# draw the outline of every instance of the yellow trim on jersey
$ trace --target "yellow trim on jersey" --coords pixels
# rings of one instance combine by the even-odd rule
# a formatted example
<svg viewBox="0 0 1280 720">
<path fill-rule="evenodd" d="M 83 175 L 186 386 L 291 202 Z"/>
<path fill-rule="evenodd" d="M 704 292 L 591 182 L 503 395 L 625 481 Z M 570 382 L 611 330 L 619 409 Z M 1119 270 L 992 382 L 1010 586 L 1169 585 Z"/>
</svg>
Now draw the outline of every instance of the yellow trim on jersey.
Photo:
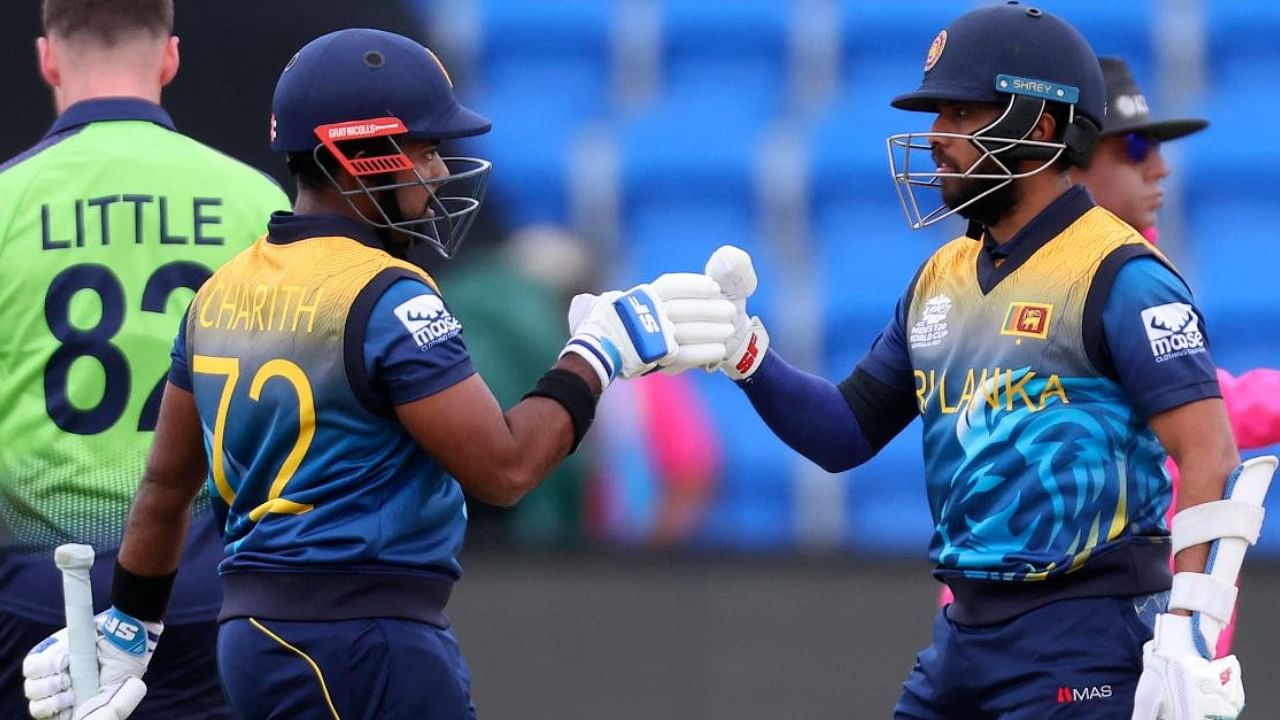
<svg viewBox="0 0 1280 720">
<path fill-rule="evenodd" d="M 322 671 L 314 660 L 303 651 L 292 645 L 264 626 L 256 618 L 248 618 L 250 624 L 283 647 L 299 656 L 311 667 L 317 678 L 326 703 L 334 720 L 342 720 L 333 703 Z"/>
</svg>

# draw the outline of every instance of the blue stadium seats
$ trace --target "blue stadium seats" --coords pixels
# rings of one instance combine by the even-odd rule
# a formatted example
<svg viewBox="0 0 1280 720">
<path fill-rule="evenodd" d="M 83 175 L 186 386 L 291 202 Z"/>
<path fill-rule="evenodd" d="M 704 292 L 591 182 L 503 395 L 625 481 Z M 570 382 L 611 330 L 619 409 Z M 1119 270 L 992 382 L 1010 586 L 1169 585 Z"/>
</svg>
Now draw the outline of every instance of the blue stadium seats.
<svg viewBox="0 0 1280 720">
<path fill-rule="evenodd" d="M 727 86 L 739 93 L 754 95 L 775 106 L 782 100 L 790 57 L 788 44 L 789 4 L 775 0 L 663 0 L 662 4 L 663 68 L 664 82 L 669 87 L 707 88 L 713 90 Z"/>
<path fill-rule="evenodd" d="M 697 538 L 699 543 L 710 547 L 749 550 L 783 550 L 794 546 L 794 504 L 792 492 L 792 468 L 796 455 L 769 431 L 750 404 L 742 390 L 724 377 L 695 372 L 694 382 L 705 398 L 719 432 L 724 464 L 715 500 L 709 508 Z"/>
<path fill-rule="evenodd" d="M 480 39 L 477 55 L 477 75 L 466 99 L 495 122 L 493 131 L 476 142 L 477 150 L 495 163 L 490 189 L 494 203 L 503 207 L 512 225 L 540 222 L 564 222 L 569 214 L 566 187 L 567 158 L 579 133 L 587 122 L 608 114 L 613 2 L 605 0 L 484 0 L 479 3 Z"/>
<path fill-rule="evenodd" d="M 1262 346 L 1267 338 L 1276 339 L 1280 322 L 1280 304 L 1265 291 L 1274 285 L 1275 265 L 1251 260 L 1275 256 L 1276 238 L 1266 229 L 1274 224 L 1280 206 L 1266 180 L 1269 170 L 1280 158 L 1267 142 L 1256 142 L 1261 116 L 1280 112 L 1280 102 L 1253 98 L 1252 89 L 1223 87 L 1214 93 L 1215 102 L 1205 107 L 1212 124 L 1204 132 L 1177 142 L 1184 154 L 1184 202 L 1187 214 L 1185 252 L 1190 261 L 1193 286 L 1208 318 L 1217 353 L 1222 342 L 1257 346 L 1255 351 L 1240 350 L 1252 355 L 1267 352 Z M 1274 365 L 1277 344 L 1270 345 Z"/>
<path fill-rule="evenodd" d="M 1273 77 L 1280 71 L 1280 53 L 1276 52 L 1276 39 L 1280 31 L 1280 5 L 1269 2 L 1205 2 L 1203 6 L 1207 39 L 1208 81 L 1211 87 L 1226 82 L 1237 81 L 1253 90 L 1244 97 L 1268 100 L 1266 96 L 1275 94 L 1259 90 L 1259 79 Z"/>
<path fill-rule="evenodd" d="M 811 147 L 811 231 L 824 320 L 824 370 L 843 378 L 892 316 L 896 301 L 902 296 L 918 268 L 931 251 L 956 234 L 955 224 L 918 231 L 910 230 L 899 205 L 888 165 L 885 140 L 891 133 L 928 129 L 930 115 L 894 110 L 878 98 L 871 102 L 856 90 L 837 103 L 815 124 Z M 924 192 L 920 201 L 926 203 L 939 203 L 937 195 Z"/>
<path fill-rule="evenodd" d="M 911 231 L 901 219 L 882 206 L 862 204 L 831 211 L 819 216 L 814 226 L 815 259 L 819 265 L 818 281 L 822 286 L 825 370 L 833 377 L 841 378 L 848 374 L 893 317 L 898 300 L 903 296 L 920 265 L 941 242 L 942 234 L 926 231 Z"/>
<path fill-rule="evenodd" d="M 931 41 L 947 24 L 974 3 L 951 0 L 914 0 L 910 2 L 869 2 L 865 0 L 840 0 L 843 71 L 846 86 L 856 88 L 870 83 L 900 87 L 895 94 L 912 90 L 918 85 L 923 75 L 923 64 Z"/>
<path fill-rule="evenodd" d="M 531 86 L 522 91 L 479 94 L 464 99 L 475 109 L 491 119 L 494 128 L 488 134 L 467 142 L 464 146 L 494 163 L 490 184 L 490 205 L 501 207 L 506 219 L 512 227 L 538 222 L 563 223 L 568 219 L 567 175 L 569 158 L 581 130 L 588 118 L 561 104 Z"/>
<path fill-rule="evenodd" d="M 1154 46 L 1155 14 L 1152 7 L 1154 0 L 1130 0 L 1123 2 L 1071 2 L 1067 0 L 1053 0 L 1038 3 L 1041 7 L 1067 20 L 1083 34 L 1098 55 L 1113 55 L 1123 57 L 1129 64 L 1139 82 L 1150 95 L 1154 87 L 1155 50 Z"/>
<path fill-rule="evenodd" d="M 608 97 L 607 86 L 611 56 L 612 18 L 614 3 L 609 0 L 481 0 L 480 7 L 479 83 L 492 93 L 531 86 L 555 96 L 588 106 L 601 107 Z"/>
<path fill-rule="evenodd" d="M 769 109 L 743 102 L 743 96 L 726 84 L 717 89 L 684 87 L 671 89 L 663 98 L 640 115 L 623 123 L 618 133 L 621 162 L 624 226 L 636 209 L 652 205 L 658 207 L 696 197 L 705 201 L 738 203 L 744 214 L 753 215 L 755 203 L 754 158 L 770 115 Z"/>
<path fill-rule="evenodd" d="M 925 558 L 933 527 L 927 500 L 922 450 L 922 423 L 918 420 L 910 425 L 872 460 L 846 474 L 851 486 L 848 495 L 846 543 L 858 551 L 871 554 L 888 554 Z"/>
<path fill-rule="evenodd" d="M 903 3 L 839 0 L 840 94 L 824 109 L 791 105 L 798 39 L 794 3 L 775 0 L 648 0 L 656 24 L 657 94 L 640 107 L 622 107 L 613 100 L 621 0 L 473 0 L 480 30 L 468 101 L 495 121 L 492 134 L 463 144 L 495 161 L 491 197 L 516 223 L 569 220 L 566 178 L 569 157 L 588 127 L 609 130 L 617 144 L 620 176 L 619 239 L 611 284 L 627 284 L 671 270 L 699 270 L 714 247 L 727 242 L 746 248 L 757 260 L 761 289 L 750 307 L 768 320 L 775 316 L 785 255 L 762 236 L 759 167 L 768 130 L 781 119 L 802 122 L 808 149 L 808 243 L 822 326 L 821 373 L 837 381 L 846 375 L 889 319 L 915 271 L 932 250 L 964 230 L 959 219 L 916 233 L 907 229 L 888 170 L 885 140 L 890 134 L 929 129 L 933 116 L 893 110 L 888 102 L 919 85 L 928 44 L 958 13 L 991 0 L 915 0 Z M 1268 294 L 1275 268 L 1271 233 L 1278 207 L 1262 170 L 1280 159 L 1262 135 L 1268 118 L 1280 113 L 1280 95 L 1264 90 L 1264 80 L 1280 74 L 1280 2 L 1201 2 L 1206 23 L 1209 131 L 1177 143 L 1187 239 L 1179 258 L 1205 311 L 1218 363 L 1235 371 L 1275 364 L 1280 340 L 1280 302 Z M 792 547 L 797 541 L 793 478 L 798 460 L 760 421 L 739 389 L 719 377 L 698 375 L 725 445 L 725 477 L 699 540 L 707 545 L 748 549 Z M 930 530 L 917 423 L 868 464 L 849 473 L 846 545 L 867 552 L 923 554 Z M 1172 5 L 1162 0 L 1081 3 L 1073 0 L 1039 0 L 1038 4 L 1076 24 L 1098 53 L 1125 56 L 1150 98 L 1160 86 L 1155 41 Z M 1280 539 L 1280 523 L 1264 531 Z"/>
<path fill-rule="evenodd" d="M 749 310 L 768 322 L 778 289 L 779 263 L 761 241 L 750 209 L 736 203 L 715 202 L 689 197 L 681 201 L 651 204 L 632 213 L 617 252 L 620 273 L 614 284 L 632 284 L 641 280 L 649 280 L 664 272 L 701 272 L 710 254 L 720 245 L 732 244 L 742 248 L 752 255 L 759 279 L 759 288 L 750 301 Z"/>
</svg>

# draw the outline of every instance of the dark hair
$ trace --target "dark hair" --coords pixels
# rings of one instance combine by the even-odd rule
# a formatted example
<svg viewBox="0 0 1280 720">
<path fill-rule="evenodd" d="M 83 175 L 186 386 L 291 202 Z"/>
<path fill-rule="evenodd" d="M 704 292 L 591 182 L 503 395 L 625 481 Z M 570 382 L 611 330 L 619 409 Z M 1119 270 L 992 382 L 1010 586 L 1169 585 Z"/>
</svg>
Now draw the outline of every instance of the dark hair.
<svg viewBox="0 0 1280 720">
<path fill-rule="evenodd" d="M 336 160 L 327 150 L 321 148 L 314 157 L 311 153 L 289 153 L 286 158 L 287 167 L 292 176 L 296 179 L 300 188 L 312 190 L 317 190 L 325 188 L 329 182 L 328 176 L 332 176 L 336 171 L 338 164 Z M 329 172 L 327 177 L 321 166 Z"/>
<path fill-rule="evenodd" d="M 43 0 L 43 26 L 46 35 L 56 35 L 63 38 L 82 38 L 95 40 L 105 45 L 114 45 L 124 36 L 141 31 L 148 32 L 157 37 L 172 35 L 174 11 L 173 0 Z"/>
</svg>

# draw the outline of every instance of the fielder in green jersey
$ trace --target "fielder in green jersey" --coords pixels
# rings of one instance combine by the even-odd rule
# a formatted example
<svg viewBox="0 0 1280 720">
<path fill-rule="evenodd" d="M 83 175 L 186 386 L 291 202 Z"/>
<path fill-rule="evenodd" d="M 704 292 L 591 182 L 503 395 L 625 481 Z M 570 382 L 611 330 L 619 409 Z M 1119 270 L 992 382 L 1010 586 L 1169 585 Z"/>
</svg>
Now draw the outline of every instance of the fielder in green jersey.
<svg viewBox="0 0 1280 720">
<path fill-rule="evenodd" d="M 51 559 L 54 546 L 67 542 L 90 542 L 97 550 L 95 605 L 104 610 L 115 551 L 151 441 L 173 339 L 187 304 L 210 273 L 262 234 L 272 211 L 289 208 L 288 198 L 266 175 L 180 134 L 158 102 L 161 87 L 174 77 L 178 64 L 177 38 L 172 37 L 172 0 L 45 0 L 45 37 L 38 42 L 42 75 L 52 88 L 59 115 L 48 134 L 32 148 L 0 167 L 0 718 L 26 717 L 20 665 L 28 647 L 62 624 L 60 580 Z M 192 543 L 172 600 L 182 608 L 170 627 L 189 625 L 195 636 L 185 647 L 188 657 L 173 657 L 174 682 L 165 683 L 165 669 L 148 678 L 152 692 L 133 717 L 226 718 L 212 660 L 220 595 L 214 569 L 221 554 L 219 531 L 206 501 L 192 517 Z"/>
</svg>

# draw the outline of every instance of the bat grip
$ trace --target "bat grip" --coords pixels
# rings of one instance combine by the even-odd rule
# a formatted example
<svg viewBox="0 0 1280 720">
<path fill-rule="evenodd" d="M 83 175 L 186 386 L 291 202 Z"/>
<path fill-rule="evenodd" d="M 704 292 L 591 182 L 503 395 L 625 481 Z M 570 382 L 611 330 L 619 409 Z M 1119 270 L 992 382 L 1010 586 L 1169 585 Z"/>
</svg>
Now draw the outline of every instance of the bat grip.
<svg viewBox="0 0 1280 720">
<path fill-rule="evenodd" d="M 99 670 L 96 645 L 97 631 L 94 619 L 92 589 L 90 575 L 93 559 L 93 550 L 87 546 L 64 546 L 59 547 L 55 553 L 55 560 L 61 571 L 67 627 L 69 658 L 69 668 L 73 693 L 78 706 L 98 693 Z"/>
</svg>

